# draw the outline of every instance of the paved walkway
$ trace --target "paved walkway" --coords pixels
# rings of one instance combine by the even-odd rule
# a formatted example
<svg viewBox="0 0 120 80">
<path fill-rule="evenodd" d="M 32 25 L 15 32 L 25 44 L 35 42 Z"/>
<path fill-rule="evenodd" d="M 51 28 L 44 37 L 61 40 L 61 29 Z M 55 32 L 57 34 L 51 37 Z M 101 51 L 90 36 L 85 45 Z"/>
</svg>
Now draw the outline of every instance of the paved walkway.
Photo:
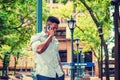
<svg viewBox="0 0 120 80">
<path fill-rule="evenodd" d="M 34 80 L 30 77 L 24 76 L 22 80 Z M 101 80 L 97 77 L 90 77 L 90 80 Z M 10 77 L 12 78 L 8 80 L 19 80 L 21 79 L 14 78 L 16 77 Z M 65 80 L 70 80 L 70 77 L 66 77 Z M 115 80 L 114 77 L 111 77 L 110 80 Z M 106 80 L 104 77 L 103 80 Z M 85 80 L 85 79 L 84 78 L 84 80 Z"/>
<path fill-rule="evenodd" d="M 102 80 L 100 78 L 96 77 L 90 77 L 90 80 Z M 70 80 L 70 77 L 66 77 L 65 80 Z M 110 77 L 110 80 L 115 80 L 114 77 Z M 106 80 L 105 76 L 104 78 L 103 76 L 103 80 Z M 80 79 L 83 80 L 88 80 L 86 79 Z"/>
<path fill-rule="evenodd" d="M 32 78 L 30 75 L 31 75 L 31 73 L 22 73 L 23 79 L 22 80 L 34 80 Z M 100 78 L 97 77 L 90 77 L 90 80 L 101 80 Z M 15 77 L 15 76 L 10 76 L 11 79 L 8 80 L 21 80 Z M 65 76 L 65 80 L 70 80 L 70 76 Z M 114 77 L 110 77 L 110 80 L 115 80 Z M 106 78 L 105 77 L 103 77 L 103 80 L 106 80 Z M 83 79 L 83 80 L 87 80 L 87 79 Z M 87 77 L 89 77 L 87 76 Z M 82 80 L 82 79 L 81 80 Z"/>
</svg>

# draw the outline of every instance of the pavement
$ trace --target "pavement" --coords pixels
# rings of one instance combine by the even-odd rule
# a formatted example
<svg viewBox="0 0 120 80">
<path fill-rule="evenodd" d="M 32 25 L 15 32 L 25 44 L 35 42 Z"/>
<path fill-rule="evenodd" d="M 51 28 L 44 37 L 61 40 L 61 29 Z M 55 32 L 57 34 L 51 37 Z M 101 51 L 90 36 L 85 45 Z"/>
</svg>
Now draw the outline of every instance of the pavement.
<svg viewBox="0 0 120 80">
<path fill-rule="evenodd" d="M 33 80 L 31 76 L 31 73 L 22 73 L 22 80 L 29 80 Z M 101 80 L 101 79 L 97 77 L 85 76 L 83 77 L 85 78 L 80 80 Z M 20 78 L 16 78 L 15 76 L 10 75 L 9 77 L 11 78 L 8 80 L 21 80 Z M 65 76 L 65 80 L 70 80 L 70 76 Z M 115 80 L 114 77 L 110 77 L 110 80 Z M 103 80 L 106 80 L 105 76 L 104 78 L 103 76 Z M 88 79 L 88 77 L 89 77 L 89 78 Z"/>
<path fill-rule="evenodd" d="M 89 78 L 84 78 L 79 80 L 102 80 L 100 78 L 96 77 L 91 77 Z M 66 77 L 65 80 L 70 80 L 70 77 Z M 114 77 L 110 77 L 110 80 L 115 80 Z M 103 76 L 103 80 L 106 80 L 105 76 L 104 78 Z M 75 78 L 75 80 L 76 80 L 76 79 Z"/>
</svg>

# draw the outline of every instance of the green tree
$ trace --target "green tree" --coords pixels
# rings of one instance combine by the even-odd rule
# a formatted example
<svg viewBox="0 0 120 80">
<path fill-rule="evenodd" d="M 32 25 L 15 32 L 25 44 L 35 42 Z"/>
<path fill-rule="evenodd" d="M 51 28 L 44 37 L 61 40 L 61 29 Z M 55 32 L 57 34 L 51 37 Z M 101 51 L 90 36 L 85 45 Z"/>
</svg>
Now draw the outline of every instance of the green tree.
<svg viewBox="0 0 120 80">
<path fill-rule="evenodd" d="M 35 16 L 35 1 L 33 0 L 33 2 L 29 0 L 20 1 L 12 0 L 8 0 L 4 1 L 0 1 L 0 29 L 1 33 L 0 31 L 0 48 L 2 49 L 2 46 L 6 45 L 10 47 L 11 49 L 7 52 L 10 53 L 6 55 L 10 56 L 12 52 L 13 53 L 14 50 L 24 48 L 27 44 L 31 35 L 34 31 L 32 30 L 34 30 Z M 3 61 L 3 69 L 5 65 L 7 67 L 10 65 L 5 63 L 9 63 L 10 59 L 11 58 L 3 57 L 5 58 L 1 58 Z M 6 53 L 1 52 L 2 50 L 0 51 L 0 52 L 5 56 L 4 54 Z M 9 62 L 4 62 L 7 60 Z M 4 72 L 3 75 L 5 75 Z"/>
<path fill-rule="evenodd" d="M 68 2 L 64 5 L 59 5 L 59 8 L 57 9 L 55 9 L 51 12 L 55 12 L 51 14 L 55 14 L 64 18 L 65 19 L 66 19 L 70 18 L 71 14 L 76 20 L 77 18 L 76 26 L 74 34 L 74 38 L 79 37 L 81 41 L 81 42 L 86 43 L 86 47 L 85 45 L 83 49 L 84 51 L 85 52 L 91 50 L 92 50 L 92 51 L 98 60 L 98 64 L 100 61 L 100 47 L 101 41 L 99 35 L 98 28 L 101 27 L 103 32 L 101 33 L 103 33 L 103 37 L 102 38 L 104 50 L 107 55 L 108 53 L 108 51 L 106 43 L 109 40 L 110 36 L 110 32 L 111 28 L 110 23 L 111 25 L 109 6 L 110 8 L 110 1 L 108 0 L 104 1 L 104 0 L 99 1 L 101 0 L 77 0 L 79 1 L 73 0 L 73 2 Z M 59 9 L 61 10 L 58 10 Z"/>
<path fill-rule="evenodd" d="M 110 6 L 110 1 L 109 0 L 103 1 L 98 0 L 94 1 L 91 1 L 93 0 L 86 2 L 88 1 L 82 0 L 80 0 L 80 1 L 89 12 L 90 15 L 92 19 L 96 25 L 96 26 L 99 30 L 99 27 L 101 27 L 101 29 L 100 31 L 98 30 L 100 37 L 100 38 L 102 42 L 101 43 L 104 48 L 105 54 L 105 60 L 106 64 L 108 64 L 108 51 L 106 42 L 110 37 L 109 33 L 110 33 L 111 28 L 110 23 L 111 25 L 110 14 L 110 8 L 109 10 Z M 102 59 L 102 58 L 98 58 L 98 62 L 99 66 L 100 66 L 99 62 L 100 64 L 100 59 Z M 100 35 L 101 31 L 103 34 L 104 35 Z M 99 57 L 101 55 L 100 53 Z M 107 66 L 109 65 L 105 65 Z M 107 71 L 109 70 L 105 70 Z M 106 72 L 108 73 L 110 72 Z M 108 75 L 107 77 L 109 77 Z"/>
<path fill-rule="evenodd" d="M 11 48 L 12 47 L 10 47 L 7 45 L 2 45 L 0 49 L 1 53 L 0 51 L 0 59 L 1 59 L 3 64 L 3 68 L 2 72 L 3 74 L 1 75 L 7 76 L 7 69 L 9 65 L 10 55 L 9 56 L 10 52 L 9 54 Z"/>
<path fill-rule="evenodd" d="M 36 30 L 35 23 L 36 25 L 36 1 L 34 0 L 16 0 L 18 1 L 14 0 L 0 0 L 0 59 L 3 60 L 5 59 L 3 58 L 5 54 L 5 53 L 2 52 L 3 50 L 2 46 L 6 46 L 10 47 L 10 50 L 8 51 L 9 55 L 8 53 L 9 56 L 12 54 L 15 58 L 14 57 L 15 61 L 15 67 L 17 63 L 17 61 L 18 59 L 21 54 L 21 50 L 27 46 L 29 45 L 30 38 L 32 34 L 35 34 Z M 46 17 L 47 19 L 48 12 L 46 7 L 46 3 L 45 0 L 43 0 L 43 22 L 44 24 Z M 3 65 L 5 65 L 4 62 Z M 7 66 L 9 66 L 8 64 Z"/>
</svg>

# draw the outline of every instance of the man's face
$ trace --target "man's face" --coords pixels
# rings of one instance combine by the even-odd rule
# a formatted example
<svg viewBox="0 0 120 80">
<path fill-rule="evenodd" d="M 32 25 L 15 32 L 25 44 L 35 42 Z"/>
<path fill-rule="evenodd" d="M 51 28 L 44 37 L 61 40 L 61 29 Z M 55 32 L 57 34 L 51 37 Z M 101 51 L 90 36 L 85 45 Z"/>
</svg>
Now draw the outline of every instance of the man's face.
<svg viewBox="0 0 120 80">
<path fill-rule="evenodd" d="M 55 33 L 58 28 L 58 24 L 56 23 L 52 23 L 51 22 L 50 29 L 54 30 Z"/>
</svg>

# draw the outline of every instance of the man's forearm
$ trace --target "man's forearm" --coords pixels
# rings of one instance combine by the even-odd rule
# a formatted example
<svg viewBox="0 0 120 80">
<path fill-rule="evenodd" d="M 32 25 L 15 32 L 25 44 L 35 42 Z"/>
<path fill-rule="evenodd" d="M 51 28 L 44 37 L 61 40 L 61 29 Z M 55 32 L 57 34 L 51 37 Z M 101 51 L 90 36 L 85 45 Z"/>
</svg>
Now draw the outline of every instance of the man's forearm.
<svg viewBox="0 0 120 80">
<path fill-rule="evenodd" d="M 38 46 L 36 52 L 40 54 L 44 52 L 47 48 L 52 40 L 52 36 L 49 36 L 45 41 Z"/>
</svg>

